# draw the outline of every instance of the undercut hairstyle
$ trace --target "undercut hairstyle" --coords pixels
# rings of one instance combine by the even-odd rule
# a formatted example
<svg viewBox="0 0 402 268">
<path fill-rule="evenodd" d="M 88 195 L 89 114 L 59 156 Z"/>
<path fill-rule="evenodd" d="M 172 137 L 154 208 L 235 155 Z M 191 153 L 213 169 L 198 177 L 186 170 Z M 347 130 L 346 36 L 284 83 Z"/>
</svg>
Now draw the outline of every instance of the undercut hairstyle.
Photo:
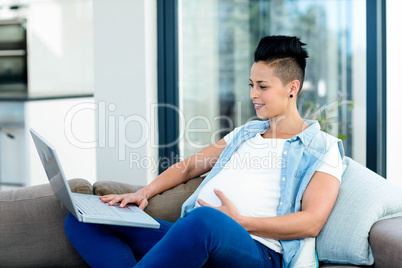
<svg viewBox="0 0 402 268">
<path fill-rule="evenodd" d="M 299 93 L 301 90 L 303 85 L 306 63 L 306 59 L 308 54 L 305 48 L 302 47 L 306 45 L 297 37 L 291 36 L 266 36 L 261 39 L 254 53 L 254 62 L 264 61 L 269 66 L 274 68 L 274 73 L 281 81 L 283 85 L 285 85 L 294 80 L 299 80 L 300 84 Z"/>
</svg>

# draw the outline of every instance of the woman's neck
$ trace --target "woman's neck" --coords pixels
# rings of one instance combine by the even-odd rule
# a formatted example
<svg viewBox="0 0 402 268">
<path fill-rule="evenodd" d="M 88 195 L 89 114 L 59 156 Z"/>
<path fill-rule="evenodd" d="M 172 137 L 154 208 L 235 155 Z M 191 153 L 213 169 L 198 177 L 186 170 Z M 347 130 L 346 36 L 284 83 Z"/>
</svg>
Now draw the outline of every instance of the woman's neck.
<svg viewBox="0 0 402 268">
<path fill-rule="evenodd" d="M 281 115 L 283 116 L 274 117 L 269 119 L 270 127 L 263 135 L 264 138 L 288 138 L 292 137 L 297 134 L 300 133 L 310 126 L 302 119 L 298 113 L 297 115 L 293 116 L 289 116 Z"/>
</svg>

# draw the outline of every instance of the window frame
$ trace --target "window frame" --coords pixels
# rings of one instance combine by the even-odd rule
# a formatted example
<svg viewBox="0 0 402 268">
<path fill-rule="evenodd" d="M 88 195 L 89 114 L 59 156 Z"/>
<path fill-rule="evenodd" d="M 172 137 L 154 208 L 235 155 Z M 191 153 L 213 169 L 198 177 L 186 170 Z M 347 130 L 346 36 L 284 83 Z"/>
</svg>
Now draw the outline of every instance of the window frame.
<svg viewBox="0 0 402 268">
<path fill-rule="evenodd" d="M 386 85 L 386 4 L 386 0 L 366 0 L 366 6 L 367 56 L 366 54 L 367 62 L 367 82 L 366 125 L 366 166 L 370 169 L 386 178 L 386 147 L 387 143 L 386 138 Z"/>
<path fill-rule="evenodd" d="M 177 162 L 179 155 L 178 139 L 179 137 L 179 115 L 176 111 L 168 107 L 178 107 L 179 101 L 178 76 L 178 0 L 157 0 L 157 71 L 158 80 L 157 84 L 158 88 L 158 130 L 159 158 L 165 161 L 159 161 L 159 173 L 162 173 L 169 166 Z"/>
</svg>

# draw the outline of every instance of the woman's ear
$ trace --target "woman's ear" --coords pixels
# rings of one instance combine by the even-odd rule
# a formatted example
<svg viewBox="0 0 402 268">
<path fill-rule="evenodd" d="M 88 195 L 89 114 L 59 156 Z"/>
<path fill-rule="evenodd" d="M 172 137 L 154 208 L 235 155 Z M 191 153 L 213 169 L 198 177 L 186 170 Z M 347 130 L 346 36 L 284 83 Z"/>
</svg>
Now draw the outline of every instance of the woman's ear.
<svg viewBox="0 0 402 268">
<path fill-rule="evenodd" d="M 288 93 L 294 96 L 298 96 L 297 95 L 300 89 L 300 81 L 298 80 L 292 80 L 290 83 L 290 93 Z"/>
</svg>

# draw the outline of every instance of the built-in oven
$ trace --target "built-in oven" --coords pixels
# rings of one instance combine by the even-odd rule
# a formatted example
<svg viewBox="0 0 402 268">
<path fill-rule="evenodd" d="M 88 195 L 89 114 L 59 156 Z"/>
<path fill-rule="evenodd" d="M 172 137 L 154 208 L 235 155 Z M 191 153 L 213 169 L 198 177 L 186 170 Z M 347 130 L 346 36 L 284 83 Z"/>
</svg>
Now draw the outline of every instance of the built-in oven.
<svg viewBox="0 0 402 268">
<path fill-rule="evenodd" d="M 11 92 L 15 91 L 22 92 L 27 91 L 27 44 L 26 23 L 25 19 L 12 19 L 8 20 L 0 20 L 0 92 Z"/>
</svg>

